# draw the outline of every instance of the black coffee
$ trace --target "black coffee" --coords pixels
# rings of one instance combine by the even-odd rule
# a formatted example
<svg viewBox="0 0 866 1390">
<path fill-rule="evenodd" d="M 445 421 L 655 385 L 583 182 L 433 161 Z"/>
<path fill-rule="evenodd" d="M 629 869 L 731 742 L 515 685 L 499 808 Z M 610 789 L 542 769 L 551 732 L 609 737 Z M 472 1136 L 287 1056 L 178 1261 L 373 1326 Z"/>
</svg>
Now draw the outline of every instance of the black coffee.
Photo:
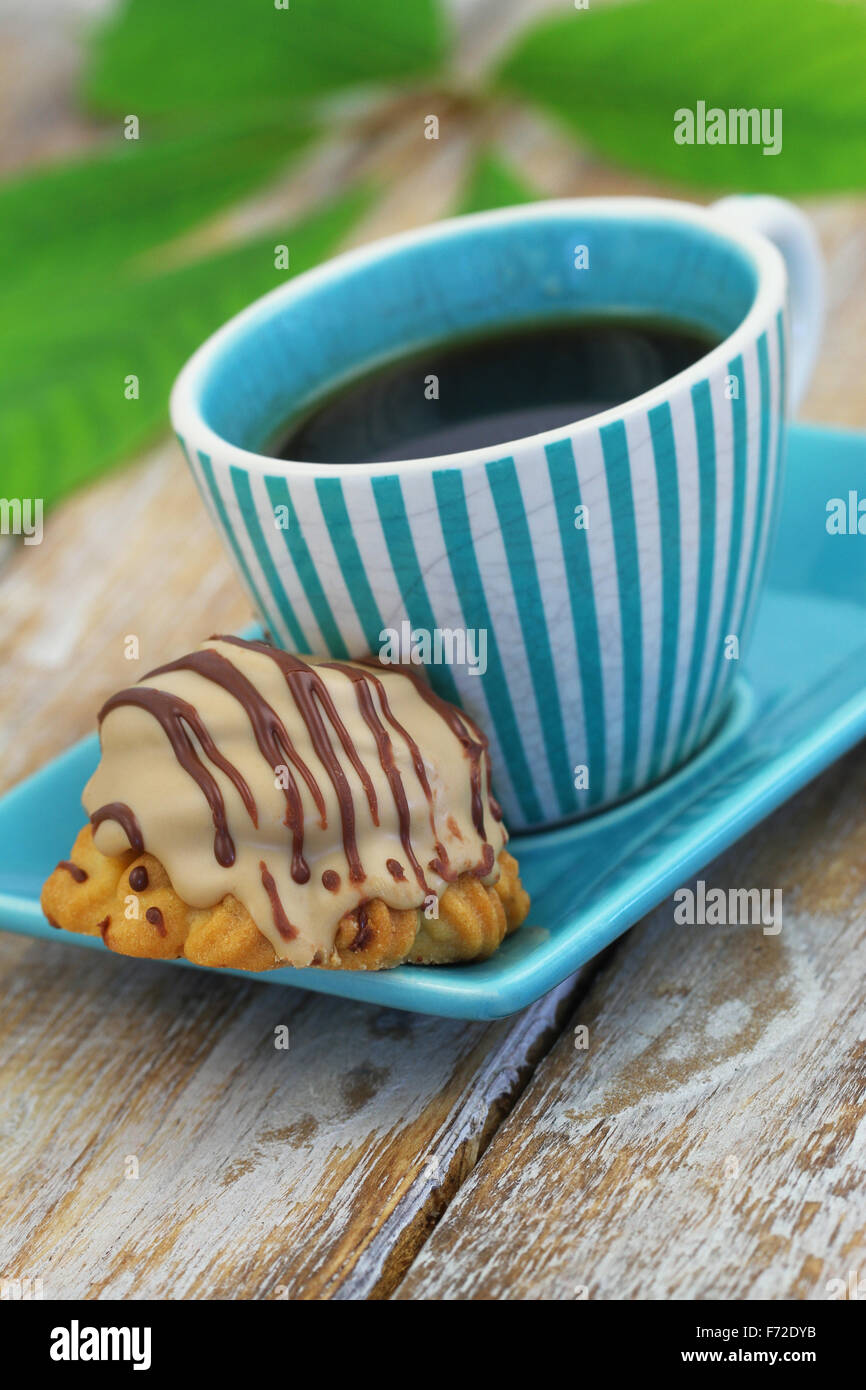
<svg viewBox="0 0 866 1390">
<path fill-rule="evenodd" d="M 362 374 L 315 404 L 279 432 L 276 457 L 321 464 L 375 462 L 430 457 L 509 442 L 569 424 L 636 397 L 694 363 L 715 345 L 714 340 L 694 329 L 638 320 L 607 320 L 540 324 L 435 346 Z"/>
</svg>

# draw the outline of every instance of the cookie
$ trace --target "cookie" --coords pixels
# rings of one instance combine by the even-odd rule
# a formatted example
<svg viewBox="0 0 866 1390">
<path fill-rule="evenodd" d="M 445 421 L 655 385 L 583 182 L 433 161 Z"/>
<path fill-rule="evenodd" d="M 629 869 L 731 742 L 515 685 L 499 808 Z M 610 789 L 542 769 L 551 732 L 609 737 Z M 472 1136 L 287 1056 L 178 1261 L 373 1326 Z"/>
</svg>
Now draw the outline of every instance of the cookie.
<svg viewBox="0 0 866 1390">
<path fill-rule="evenodd" d="M 45 885 L 42 905 L 50 921 L 67 930 L 101 935 L 108 948 L 134 957 L 185 958 L 202 964 L 258 971 L 289 965 L 344 969 L 384 969 L 404 962 L 431 964 L 485 958 L 525 919 L 529 906 L 490 785 L 489 747 L 484 734 L 463 711 L 439 698 L 417 672 L 368 660 L 350 662 L 296 657 L 262 642 L 216 637 L 108 699 L 100 713 L 101 760 L 82 797 L 91 820 Z"/>
<path fill-rule="evenodd" d="M 78 833 L 69 861 L 61 862 L 46 881 L 42 894 L 43 911 L 55 927 L 100 938 L 110 950 L 123 955 L 156 959 L 185 958 L 198 965 L 260 971 L 284 966 L 243 905 L 230 895 L 211 908 L 193 908 L 177 895 L 163 866 L 151 854 L 130 852 L 109 858 L 96 849 L 89 824 Z M 330 954 L 309 964 L 329 969 L 380 970 L 403 964 L 438 964 L 487 958 L 525 918 L 529 899 L 520 883 L 516 860 L 504 849 L 499 856 L 499 879 L 487 888 L 472 874 L 461 875 L 436 902 L 435 912 L 428 916 L 426 908 L 395 910 L 379 899 L 366 902 L 337 922 Z"/>
</svg>

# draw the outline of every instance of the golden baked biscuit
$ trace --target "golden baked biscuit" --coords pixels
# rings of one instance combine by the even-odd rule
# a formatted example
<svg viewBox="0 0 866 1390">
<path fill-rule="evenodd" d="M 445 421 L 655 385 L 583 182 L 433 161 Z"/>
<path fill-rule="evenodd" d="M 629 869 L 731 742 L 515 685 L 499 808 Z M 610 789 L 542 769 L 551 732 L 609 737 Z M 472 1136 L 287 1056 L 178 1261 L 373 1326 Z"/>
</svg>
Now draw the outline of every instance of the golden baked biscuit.
<svg viewBox="0 0 866 1390">
<path fill-rule="evenodd" d="M 488 741 L 467 714 L 440 699 L 417 673 L 400 666 L 295 657 L 263 642 L 214 637 L 195 651 L 164 666 L 108 699 L 100 714 L 101 760 L 82 797 L 91 820 L 45 884 L 41 901 L 48 920 L 64 930 L 101 936 L 107 947 L 121 954 L 153 958 L 185 957 L 198 964 L 261 971 L 286 965 L 361 970 L 484 959 L 527 917 L 528 905 L 498 806 L 491 795 Z"/>
<path fill-rule="evenodd" d="M 151 854 L 134 852 L 108 857 L 95 848 L 90 824 L 79 832 L 69 861 L 62 861 L 47 879 L 42 892 L 42 908 L 53 927 L 102 938 L 109 949 L 123 955 L 159 959 L 184 957 L 195 964 L 263 972 L 284 965 L 243 906 L 230 895 L 212 908 L 195 909 L 178 898 L 162 865 Z M 499 855 L 500 878 L 490 887 L 468 872 L 447 888 L 438 904 L 438 916 L 426 917 L 424 909 L 392 910 L 380 898 L 366 903 L 339 921 L 331 954 L 310 964 L 332 969 L 377 970 L 404 964 L 437 964 L 485 959 L 526 919 L 530 901 L 520 882 L 516 860 L 505 849 Z"/>
</svg>

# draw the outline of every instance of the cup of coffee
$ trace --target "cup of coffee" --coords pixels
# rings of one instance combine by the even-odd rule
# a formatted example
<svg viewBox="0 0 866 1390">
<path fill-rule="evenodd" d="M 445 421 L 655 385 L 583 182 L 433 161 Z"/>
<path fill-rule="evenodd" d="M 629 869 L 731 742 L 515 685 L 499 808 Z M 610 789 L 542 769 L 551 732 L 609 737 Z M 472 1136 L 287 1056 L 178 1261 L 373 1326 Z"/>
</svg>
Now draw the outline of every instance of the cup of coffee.
<svg viewBox="0 0 866 1390">
<path fill-rule="evenodd" d="M 661 199 L 603 198 L 542 203 L 450 220 L 351 252 L 278 288 L 225 325 L 189 360 L 171 394 L 172 419 L 204 502 L 271 637 L 292 652 L 422 663 L 436 691 L 472 713 L 490 737 L 499 798 L 511 828 L 539 827 L 597 811 L 652 785 L 694 755 L 717 729 L 747 644 L 779 504 L 786 418 L 804 388 L 819 339 L 822 313 L 821 263 L 809 224 L 793 206 L 772 198 L 733 198 L 707 209 Z"/>
</svg>

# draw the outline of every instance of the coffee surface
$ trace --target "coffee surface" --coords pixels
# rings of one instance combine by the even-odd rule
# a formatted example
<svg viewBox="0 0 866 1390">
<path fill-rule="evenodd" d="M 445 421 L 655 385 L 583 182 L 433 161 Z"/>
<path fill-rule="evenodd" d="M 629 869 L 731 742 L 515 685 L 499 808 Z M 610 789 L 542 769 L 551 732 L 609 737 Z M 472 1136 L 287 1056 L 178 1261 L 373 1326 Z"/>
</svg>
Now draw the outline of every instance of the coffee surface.
<svg viewBox="0 0 866 1390">
<path fill-rule="evenodd" d="M 629 400 L 658 385 L 703 357 L 716 342 L 695 329 L 652 321 L 607 319 L 539 324 L 433 346 L 365 372 L 318 401 L 278 432 L 275 457 L 319 464 L 383 462 L 438 456 L 506 443 L 568 425 Z"/>
</svg>

